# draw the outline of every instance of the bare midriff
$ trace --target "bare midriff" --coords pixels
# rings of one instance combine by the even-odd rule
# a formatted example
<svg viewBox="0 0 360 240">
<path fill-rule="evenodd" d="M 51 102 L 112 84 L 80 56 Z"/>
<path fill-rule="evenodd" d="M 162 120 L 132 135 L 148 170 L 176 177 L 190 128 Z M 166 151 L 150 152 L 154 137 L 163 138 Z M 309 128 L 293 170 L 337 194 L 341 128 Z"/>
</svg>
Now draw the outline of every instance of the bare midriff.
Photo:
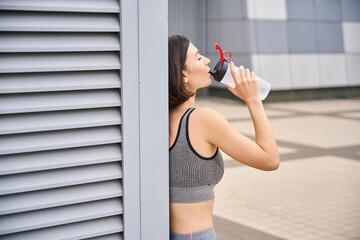
<svg viewBox="0 0 360 240">
<path fill-rule="evenodd" d="M 214 198 L 207 201 L 195 203 L 170 203 L 170 231 L 175 233 L 182 234 L 187 234 L 208 229 L 213 227 L 213 217 Z"/>
</svg>

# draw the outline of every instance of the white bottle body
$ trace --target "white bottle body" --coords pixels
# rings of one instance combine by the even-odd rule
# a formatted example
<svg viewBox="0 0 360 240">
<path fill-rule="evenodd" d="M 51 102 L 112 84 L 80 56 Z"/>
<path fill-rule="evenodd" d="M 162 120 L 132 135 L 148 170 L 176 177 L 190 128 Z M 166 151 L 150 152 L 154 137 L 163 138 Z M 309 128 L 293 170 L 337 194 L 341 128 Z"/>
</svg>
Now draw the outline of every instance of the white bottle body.
<svg viewBox="0 0 360 240">
<path fill-rule="evenodd" d="M 269 93 L 271 88 L 271 84 L 264 80 L 256 76 L 256 78 L 258 82 L 258 84 L 260 95 L 261 100 L 264 100 L 267 96 Z M 220 82 L 221 83 L 228 85 L 234 88 L 235 88 L 235 83 L 232 76 L 230 69 L 230 68 L 229 64 L 226 72 L 223 78 Z M 240 76 L 239 68 L 235 66 L 234 65 L 237 75 Z"/>
</svg>

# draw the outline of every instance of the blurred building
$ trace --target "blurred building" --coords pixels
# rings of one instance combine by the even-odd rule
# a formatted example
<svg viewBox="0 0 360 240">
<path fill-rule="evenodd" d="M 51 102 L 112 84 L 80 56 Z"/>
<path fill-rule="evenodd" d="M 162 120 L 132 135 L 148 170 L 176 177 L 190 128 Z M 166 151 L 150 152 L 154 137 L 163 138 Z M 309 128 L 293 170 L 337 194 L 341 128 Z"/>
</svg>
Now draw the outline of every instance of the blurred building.
<svg viewBox="0 0 360 240">
<path fill-rule="evenodd" d="M 286 99 L 295 99 L 304 97 L 315 98 L 320 97 L 359 96 L 360 76 L 360 0 L 227 0 L 219 1 L 215 0 L 187 1 L 174 0 L 169 2 L 169 35 L 178 33 L 186 35 L 191 39 L 201 52 L 212 60 L 210 66 L 214 67 L 219 59 L 219 51 L 214 49 L 214 44 L 218 43 L 224 50 L 232 51 L 232 60 L 238 65 L 243 65 L 255 71 L 256 74 L 271 83 L 273 92 L 284 93 L 278 97 Z M 222 93 L 221 89 L 226 89 L 223 84 L 213 83 L 209 93 Z"/>
</svg>

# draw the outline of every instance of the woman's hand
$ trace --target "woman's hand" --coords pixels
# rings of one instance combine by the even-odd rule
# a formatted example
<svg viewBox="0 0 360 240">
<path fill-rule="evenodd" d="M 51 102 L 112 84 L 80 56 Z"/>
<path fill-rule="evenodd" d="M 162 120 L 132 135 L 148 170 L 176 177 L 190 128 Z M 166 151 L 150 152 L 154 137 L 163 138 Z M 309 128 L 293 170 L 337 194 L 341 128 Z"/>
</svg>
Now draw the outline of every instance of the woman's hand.
<svg viewBox="0 0 360 240">
<path fill-rule="evenodd" d="M 256 76 L 254 72 L 249 70 L 250 69 L 244 69 L 243 65 L 239 67 L 240 76 L 237 75 L 233 62 L 231 62 L 230 65 L 230 70 L 234 80 L 235 84 L 235 88 L 233 88 L 229 86 L 227 86 L 228 90 L 232 92 L 235 95 L 240 98 L 247 103 L 248 103 L 254 100 L 256 101 L 260 100 L 260 96 L 258 86 L 258 81 L 256 80 Z"/>
</svg>

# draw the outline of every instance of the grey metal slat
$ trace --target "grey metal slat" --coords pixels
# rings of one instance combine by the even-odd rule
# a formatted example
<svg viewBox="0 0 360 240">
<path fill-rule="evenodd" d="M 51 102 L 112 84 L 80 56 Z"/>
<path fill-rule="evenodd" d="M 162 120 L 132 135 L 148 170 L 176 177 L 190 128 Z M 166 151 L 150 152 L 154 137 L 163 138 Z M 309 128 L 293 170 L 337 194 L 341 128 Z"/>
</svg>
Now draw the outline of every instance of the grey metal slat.
<svg viewBox="0 0 360 240">
<path fill-rule="evenodd" d="M 18 73 L 0 74 L 0 94 L 9 93 L 43 92 L 55 91 L 78 90 L 100 89 L 119 88 L 121 87 L 120 80 L 120 76 L 118 70 L 105 70 L 107 71 L 69 72 L 54 72 L 32 73 Z"/>
<path fill-rule="evenodd" d="M 0 52 L 66 52 L 100 51 L 119 51 L 120 49 L 118 33 L 67 33 L 41 33 L 7 32 L 0 32 Z"/>
<path fill-rule="evenodd" d="M 16 214 L 12 214 L 4 216 L 0 219 L 0 234 L 6 234 L 42 228 L 88 220 L 105 217 L 122 214 L 123 210 L 122 203 L 120 198 L 112 198 L 114 199 L 109 199 L 72 205 L 47 209 Z"/>
<path fill-rule="evenodd" d="M 67 205 L 98 200 L 118 197 L 122 196 L 122 186 L 120 180 L 109 181 L 87 184 L 75 185 L 73 186 L 50 189 L 36 191 L 7 195 L 0 197 L 0 215 L 17 213 L 42 209 Z"/>
<path fill-rule="evenodd" d="M 119 1 L 115 0 L 104 0 L 100 1 L 90 0 L 61 0 L 63 1 L 53 0 L 2 0 L 0 3 L 0 10 L 12 10 L 35 11 L 54 11 L 77 12 L 119 12 L 120 10 L 119 5 Z"/>
<path fill-rule="evenodd" d="M 119 216 L 111 216 L 113 217 L 102 218 L 88 221 L 78 222 L 70 224 L 63 225 L 35 230 L 23 232 L 1 236 L 1 240 L 35 240 L 45 240 L 54 239 L 54 236 L 59 239 L 80 239 L 99 236 L 106 235 L 114 233 L 122 232 L 124 228 L 123 225 L 123 219 Z"/>
<path fill-rule="evenodd" d="M 69 148 L 86 146 L 108 144 L 121 142 L 122 140 L 120 128 L 117 126 L 106 127 L 90 128 L 69 130 L 45 132 L 36 133 L 20 134 L 6 135 L 0 136 L 0 155 L 19 153 L 27 152 L 44 151 L 48 150 Z"/>
<path fill-rule="evenodd" d="M 92 165 L 45 171 L 20 174 L 8 175 L 0 177 L 0 195 L 4 195 L 9 194 L 39 190 L 88 183 L 117 179 L 121 179 L 122 175 L 121 164 L 117 163 L 106 163 L 104 164 Z"/>
<path fill-rule="evenodd" d="M 68 110 L 77 109 L 96 108 L 116 106 L 120 106 L 120 91 L 116 89 L 111 89 L 109 90 L 101 90 L 79 91 L 60 92 L 44 93 L 12 94 L 0 95 L 0 114 L 10 114 L 17 113 L 36 112 L 49 111 Z"/>
<path fill-rule="evenodd" d="M 34 152 L 28 152 L 17 154 L 4 155 L 0 157 L 0 175 L 7 175 L 12 174 L 48 170 L 61 168 L 95 164 L 110 162 L 118 162 L 122 160 L 122 154 L 120 144 L 113 144 L 85 147 L 64 149 L 48 151 Z"/>
<path fill-rule="evenodd" d="M 116 233 L 118 234 L 114 234 L 97 237 L 91 238 L 86 238 L 86 240 L 123 240 L 122 234 L 120 233 Z"/>
<path fill-rule="evenodd" d="M 62 13 L 38 12 L 12 11 L 2 11 L 0 14 L 0 31 L 36 31 L 59 32 L 119 32 L 120 30 L 118 14 L 114 13 L 113 14 L 99 13 Z"/>
<path fill-rule="evenodd" d="M 93 127 L 97 126 L 118 125 L 121 123 L 120 110 L 119 108 L 104 108 L 102 109 L 88 109 L 68 111 L 64 111 L 42 112 L 34 113 L 16 114 L 0 115 L 0 134 L 6 134 L 23 133 L 56 130 L 79 128 Z"/>
<path fill-rule="evenodd" d="M 4 53 L 0 54 L 0 73 L 12 73 L 35 72 L 71 71 L 103 70 L 120 69 L 120 60 L 118 52 L 87 52 L 85 53 Z"/>
</svg>

